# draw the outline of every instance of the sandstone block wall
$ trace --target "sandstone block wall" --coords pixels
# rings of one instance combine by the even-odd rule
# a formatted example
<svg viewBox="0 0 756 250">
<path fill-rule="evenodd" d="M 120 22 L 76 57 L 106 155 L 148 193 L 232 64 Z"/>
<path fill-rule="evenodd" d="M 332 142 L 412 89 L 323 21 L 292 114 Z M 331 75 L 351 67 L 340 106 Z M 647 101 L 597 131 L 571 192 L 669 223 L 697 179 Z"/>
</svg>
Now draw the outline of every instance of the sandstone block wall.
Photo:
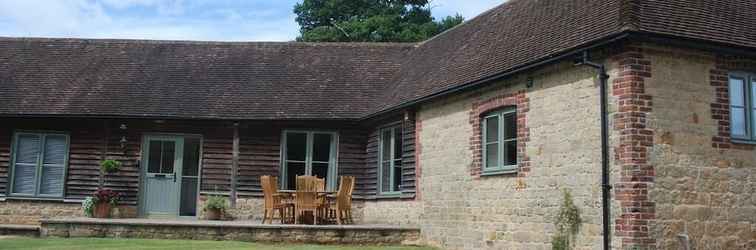
<svg viewBox="0 0 756 250">
<path fill-rule="evenodd" d="M 645 58 L 652 63 L 652 77 L 646 79 L 647 92 L 654 97 L 653 111 L 648 118 L 648 124 L 655 132 L 655 143 L 649 153 L 650 161 L 656 170 L 656 179 L 649 191 L 650 198 L 656 205 L 656 219 L 649 224 L 652 235 L 657 239 L 655 247 L 659 249 L 678 249 L 680 243 L 677 238 L 681 233 L 690 237 L 692 249 L 756 249 L 756 153 L 752 146 L 731 144 L 729 140 L 729 129 L 721 131 L 721 121 L 729 122 L 729 112 L 723 113 L 713 111 L 727 94 L 726 73 L 731 70 L 749 70 L 756 73 L 756 61 L 726 66 L 727 58 L 713 53 L 647 45 L 643 48 Z M 724 139 L 717 139 L 722 131 Z M 717 95 L 724 90 L 725 95 Z"/>
<path fill-rule="evenodd" d="M 598 87 L 595 70 L 564 63 L 532 73 L 534 87 L 526 88 L 527 76 L 510 79 L 472 93 L 450 97 L 424 105 L 420 110 L 417 118 L 422 127 L 419 136 L 421 151 L 419 157 L 421 171 L 420 188 L 422 212 L 420 218 L 422 234 L 427 243 L 449 249 L 550 249 L 551 237 L 555 230 L 553 223 L 561 201 L 563 188 L 571 191 L 584 221 L 577 243 L 578 249 L 599 249 L 601 244 L 600 136 Z M 475 149 L 468 143 L 475 134 L 475 129 L 469 121 L 471 112 L 475 112 L 474 103 L 484 103 L 493 98 L 524 92 L 529 106 L 525 116 L 529 130 L 529 137 L 523 153 L 529 158 L 527 175 L 473 176 Z"/>
</svg>

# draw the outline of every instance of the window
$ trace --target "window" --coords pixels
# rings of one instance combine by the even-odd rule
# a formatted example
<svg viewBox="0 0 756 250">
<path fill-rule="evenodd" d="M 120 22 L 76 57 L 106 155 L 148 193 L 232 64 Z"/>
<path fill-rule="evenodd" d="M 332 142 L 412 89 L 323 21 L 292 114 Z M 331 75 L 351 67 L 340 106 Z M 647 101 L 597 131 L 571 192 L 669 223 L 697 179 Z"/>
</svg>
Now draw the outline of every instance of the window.
<svg viewBox="0 0 756 250">
<path fill-rule="evenodd" d="M 381 194 L 386 194 L 399 193 L 401 188 L 402 176 L 402 165 L 403 145 L 402 130 L 400 126 L 392 126 L 394 127 L 385 128 L 380 131 L 379 170 L 379 185 Z"/>
<path fill-rule="evenodd" d="M 483 140 L 482 144 L 483 170 L 484 173 L 505 173 L 517 171 L 517 117 L 515 107 L 511 107 L 505 109 L 487 113 L 482 119 L 482 136 Z"/>
<path fill-rule="evenodd" d="M 12 158 L 11 187 L 10 191 L 11 195 L 16 196 L 58 198 L 62 198 L 64 189 L 64 181 L 68 155 L 68 145 L 69 139 L 67 135 L 63 134 L 39 133 L 27 133 L 16 133 L 14 137 Z"/>
<path fill-rule="evenodd" d="M 756 75 L 740 73 L 735 73 L 730 75 L 729 82 L 730 103 L 731 125 L 731 135 L 734 140 L 756 141 L 756 112 Z"/>
<path fill-rule="evenodd" d="M 337 179 L 336 177 L 337 173 L 336 160 L 337 155 L 336 150 L 337 134 L 330 132 L 296 131 L 285 131 L 283 138 L 282 153 L 283 157 L 282 172 L 282 188 L 292 190 L 296 189 L 296 176 L 307 175 L 316 176 L 326 179 L 327 187 L 331 190 L 335 189 Z"/>
</svg>

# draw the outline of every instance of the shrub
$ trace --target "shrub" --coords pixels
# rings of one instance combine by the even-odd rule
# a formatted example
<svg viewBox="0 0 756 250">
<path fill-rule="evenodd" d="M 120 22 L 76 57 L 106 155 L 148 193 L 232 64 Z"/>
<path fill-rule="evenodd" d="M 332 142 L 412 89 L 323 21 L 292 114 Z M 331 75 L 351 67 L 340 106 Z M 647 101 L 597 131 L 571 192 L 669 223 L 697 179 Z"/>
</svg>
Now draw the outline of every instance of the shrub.
<svg viewBox="0 0 756 250">
<path fill-rule="evenodd" d="M 209 209 L 216 209 L 222 212 L 229 208 L 228 207 L 227 199 L 221 196 L 212 195 L 214 196 L 210 196 L 204 205 L 204 210 L 206 211 Z"/>
<path fill-rule="evenodd" d="M 552 240 L 552 249 L 557 250 L 567 250 L 572 249 L 576 237 L 580 229 L 582 221 L 579 210 L 574 203 L 571 193 L 567 190 L 564 190 L 564 200 L 561 206 L 558 214 L 556 218 L 555 224 L 557 231 Z"/>
<path fill-rule="evenodd" d="M 121 162 L 116 160 L 111 159 L 107 159 L 100 162 L 102 172 L 111 173 L 117 172 L 120 168 L 122 164 Z"/>
</svg>

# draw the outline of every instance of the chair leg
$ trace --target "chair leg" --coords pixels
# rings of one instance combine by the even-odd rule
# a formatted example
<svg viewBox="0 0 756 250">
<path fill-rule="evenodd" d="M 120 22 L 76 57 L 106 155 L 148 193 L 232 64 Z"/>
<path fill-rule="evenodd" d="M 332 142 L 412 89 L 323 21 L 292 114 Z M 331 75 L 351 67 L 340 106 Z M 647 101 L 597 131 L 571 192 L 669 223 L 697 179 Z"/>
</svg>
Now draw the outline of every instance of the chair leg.
<svg viewBox="0 0 756 250">
<path fill-rule="evenodd" d="M 266 209 L 264 210 L 264 214 L 263 218 L 262 223 L 265 224 L 268 216 L 268 211 L 269 213 L 268 209 Z"/>
</svg>

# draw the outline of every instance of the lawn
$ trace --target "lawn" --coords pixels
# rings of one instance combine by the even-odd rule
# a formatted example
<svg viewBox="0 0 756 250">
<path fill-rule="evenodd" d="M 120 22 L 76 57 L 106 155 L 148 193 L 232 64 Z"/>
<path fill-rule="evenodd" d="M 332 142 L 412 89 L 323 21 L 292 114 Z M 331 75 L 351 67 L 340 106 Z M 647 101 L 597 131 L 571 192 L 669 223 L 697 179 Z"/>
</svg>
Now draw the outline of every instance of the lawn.
<svg viewBox="0 0 756 250">
<path fill-rule="evenodd" d="M 169 250 L 173 249 L 178 250 L 204 249 L 229 250 L 241 249 L 264 250 L 434 250 L 434 248 L 416 247 L 382 246 L 349 246 L 286 244 L 265 244 L 230 241 L 200 241 L 178 240 L 161 240 L 127 239 L 87 238 L 50 238 L 44 239 L 36 238 L 14 237 L 8 237 L 6 238 L 0 238 L 0 249 L 36 249 L 75 250 L 84 249 L 88 250 L 93 249 L 136 249 L 164 249 Z"/>
</svg>

